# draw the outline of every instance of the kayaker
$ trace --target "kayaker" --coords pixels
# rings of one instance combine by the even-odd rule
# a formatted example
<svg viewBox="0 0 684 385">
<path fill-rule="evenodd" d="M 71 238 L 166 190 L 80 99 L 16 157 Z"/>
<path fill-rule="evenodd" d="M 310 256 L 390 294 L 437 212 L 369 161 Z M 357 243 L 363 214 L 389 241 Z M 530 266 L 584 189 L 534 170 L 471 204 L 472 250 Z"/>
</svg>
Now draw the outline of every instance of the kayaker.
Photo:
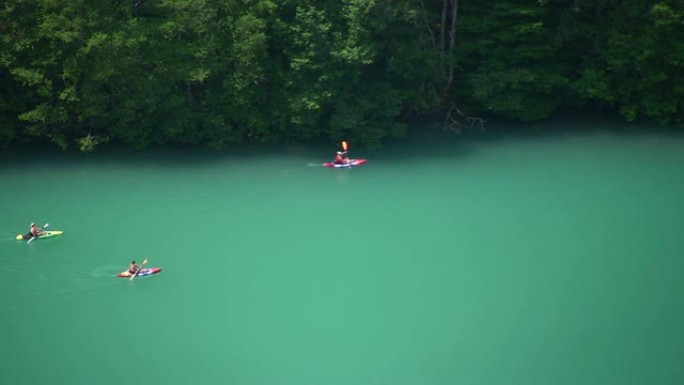
<svg viewBox="0 0 684 385">
<path fill-rule="evenodd" d="M 140 269 L 140 265 L 139 267 L 136 263 L 136 261 L 132 261 L 129 266 L 129 273 L 135 275 Z"/>
<path fill-rule="evenodd" d="M 349 163 L 349 160 L 347 156 L 347 152 L 345 151 L 337 151 L 335 158 L 334 163 L 339 164 L 345 164 Z"/>
<path fill-rule="evenodd" d="M 43 229 L 36 226 L 35 223 L 31 223 L 30 226 L 29 235 L 32 237 L 38 237 L 45 234 L 45 230 L 44 232 Z"/>
</svg>

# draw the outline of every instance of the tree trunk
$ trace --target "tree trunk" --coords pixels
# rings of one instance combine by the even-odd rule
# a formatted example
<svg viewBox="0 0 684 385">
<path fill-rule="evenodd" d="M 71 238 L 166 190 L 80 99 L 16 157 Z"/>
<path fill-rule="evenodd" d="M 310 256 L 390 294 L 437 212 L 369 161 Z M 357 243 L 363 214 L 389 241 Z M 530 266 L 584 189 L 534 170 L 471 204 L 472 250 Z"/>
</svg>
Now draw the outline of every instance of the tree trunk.
<svg viewBox="0 0 684 385">
<path fill-rule="evenodd" d="M 440 28 L 440 47 L 443 53 L 445 51 L 446 47 L 446 25 L 447 19 L 448 3 L 452 0 L 443 0 L 442 14 Z"/>
<path fill-rule="evenodd" d="M 455 45 L 455 30 L 458 14 L 458 4 L 459 0 L 448 0 L 451 5 L 451 20 L 449 32 L 449 49 L 445 54 L 445 58 L 448 62 L 448 71 L 447 82 L 445 88 L 445 94 L 449 91 L 453 82 L 454 74 L 454 66 L 451 60 L 452 53 L 454 49 Z"/>
</svg>

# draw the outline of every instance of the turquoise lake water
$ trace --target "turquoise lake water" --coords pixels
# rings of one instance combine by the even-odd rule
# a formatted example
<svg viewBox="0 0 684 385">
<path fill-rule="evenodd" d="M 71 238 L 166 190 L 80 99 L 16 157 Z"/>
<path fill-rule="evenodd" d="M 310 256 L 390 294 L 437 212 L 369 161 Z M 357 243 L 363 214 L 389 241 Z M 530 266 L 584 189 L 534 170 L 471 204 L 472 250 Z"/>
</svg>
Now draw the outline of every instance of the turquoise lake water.
<svg viewBox="0 0 684 385">
<path fill-rule="evenodd" d="M 601 132 L 495 138 L 436 136 L 389 145 L 376 152 L 353 148 L 350 156 L 370 159 L 366 165 L 346 171 L 319 167 L 336 149 L 305 146 L 237 153 L 155 151 L 143 154 L 102 150 L 93 154 L 3 155 L 0 159 L 0 342 L 1 382 L 7 384 L 294 384 L 328 385 L 373 384 L 680 384 L 684 375 L 684 235 L 684 136 L 665 134 L 620 134 Z M 65 232 L 63 236 L 27 243 L 13 239 L 34 221 Z M 147 266 L 164 268 L 158 275 L 129 280 L 115 277 L 132 260 L 149 259 Z"/>
</svg>

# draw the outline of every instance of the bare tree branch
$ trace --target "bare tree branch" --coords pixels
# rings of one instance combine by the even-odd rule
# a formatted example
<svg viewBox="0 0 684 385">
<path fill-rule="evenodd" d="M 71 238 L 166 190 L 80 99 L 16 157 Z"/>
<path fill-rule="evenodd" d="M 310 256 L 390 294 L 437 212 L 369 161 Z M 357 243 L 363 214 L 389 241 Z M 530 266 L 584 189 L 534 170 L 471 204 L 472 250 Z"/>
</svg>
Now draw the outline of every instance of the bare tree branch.
<svg viewBox="0 0 684 385">
<path fill-rule="evenodd" d="M 481 132 L 486 132 L 484 125 L 487 122 L 483 119 L 478 117 L 472 117 L 465 114 L 453 103 L 446 115 L 445 120 L 445 125 L 443 129 L 446 131 L 450 131 L 455 133 L 460 134 L 462 129 L 473 130 L 476 123 L 479 127 Z M 457 116 L 453 116 L 455 112 Z"/>
</svg>

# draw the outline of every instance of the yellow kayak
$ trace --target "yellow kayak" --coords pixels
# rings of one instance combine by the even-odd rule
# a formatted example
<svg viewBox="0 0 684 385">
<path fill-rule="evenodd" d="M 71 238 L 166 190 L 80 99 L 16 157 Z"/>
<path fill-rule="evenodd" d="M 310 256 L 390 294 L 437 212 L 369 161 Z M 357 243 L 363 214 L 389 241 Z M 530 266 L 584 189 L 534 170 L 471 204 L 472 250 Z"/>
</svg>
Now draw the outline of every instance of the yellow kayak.
<svg viewBox="0 0 684 385">
<path fill-rule="evenodd" d="M 36 238 L 36 240 L 39 239 L 50 238 L 56 236 L 61 235 L 65 232 L 63 231 L 44 231 L 44 234 Z M 16 240 L 28 240 L 32 237 L 31 236 L 30 234 L 20 234 L 16 236 Z"/>
</svg>

